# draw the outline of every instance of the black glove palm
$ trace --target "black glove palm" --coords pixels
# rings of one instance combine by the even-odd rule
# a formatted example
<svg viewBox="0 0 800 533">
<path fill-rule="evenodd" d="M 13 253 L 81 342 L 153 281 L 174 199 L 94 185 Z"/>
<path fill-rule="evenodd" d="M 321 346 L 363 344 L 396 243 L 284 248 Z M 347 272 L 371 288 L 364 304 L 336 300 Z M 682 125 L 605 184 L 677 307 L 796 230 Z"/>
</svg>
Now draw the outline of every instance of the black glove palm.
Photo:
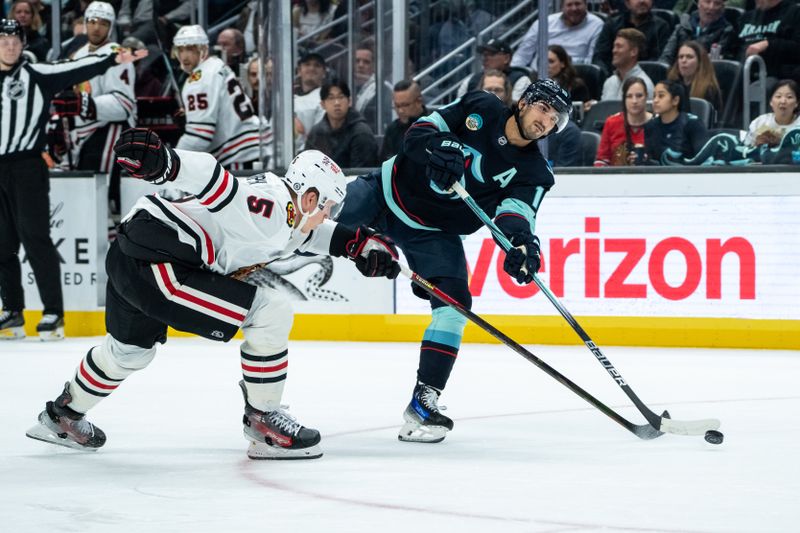
<svg viewBox="0 0 800 533">
<path fill-rule="evenodd" d="M 513 248 L 507 252 L 503 267 L 505 271 L 520 284 L 527 284 L 533 281 L 533 275 L 539 270 L 541 265 L 540 258 L 540 248 L 539 239 L 528 231 L 511 235 L 510 240 Z"/>
<path fill-rule="evenodd" d="M 441 191 L 447 191 L 460 179 L 464 172 L 464 157 L 460 141 L 450 133 L 436 136 L 428 142 L 427 150 L 429 157 L 426 169 L 426 175 Z"/>
<path fill-rule="evenodd" d="M 132 128 L 123 132 L 114 146 L 114 151 L 117 157 L 116 161 L 135 178 L 139 178 L 156 184 L 160 184 L 174 180 L 178 173 L 180 166 L 180 162 L 176 153 L 162 142 L 158 135 L 151 130 L 143 128 Z"/>
<path fill-rule="evenodd" d="M 379 234 L 370 228 L 362 226 L 356 230 L 354 237 L 346 242 L 345 251 L 347 256 L 354 260 L 357 269 L 366 277 L 386 277 L 390 279 L 395 279 L 401 270 L 397 262 L 398 256 L 398 251 L 393 241 L 387 236 Z"/>
</svg>

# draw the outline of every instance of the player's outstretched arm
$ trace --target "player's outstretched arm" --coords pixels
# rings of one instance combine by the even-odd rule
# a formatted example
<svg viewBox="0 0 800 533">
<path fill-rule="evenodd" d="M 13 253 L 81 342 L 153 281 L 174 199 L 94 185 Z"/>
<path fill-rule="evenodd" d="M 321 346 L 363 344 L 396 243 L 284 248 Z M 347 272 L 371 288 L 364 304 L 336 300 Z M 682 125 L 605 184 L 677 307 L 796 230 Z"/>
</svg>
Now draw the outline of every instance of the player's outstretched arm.
<svg viewBox="0 0 800 533">
<path fill-rule="evenodd" d="M 149 51 L 146 49 L 135 50 L 131 50 L 127 48 L 119 48 L 116 53 L 116 57 L 115 59 L 116 63 L 121 64 L 131 63 L 137 61 L 146 57 L 149 55 Z"/>
</svg>

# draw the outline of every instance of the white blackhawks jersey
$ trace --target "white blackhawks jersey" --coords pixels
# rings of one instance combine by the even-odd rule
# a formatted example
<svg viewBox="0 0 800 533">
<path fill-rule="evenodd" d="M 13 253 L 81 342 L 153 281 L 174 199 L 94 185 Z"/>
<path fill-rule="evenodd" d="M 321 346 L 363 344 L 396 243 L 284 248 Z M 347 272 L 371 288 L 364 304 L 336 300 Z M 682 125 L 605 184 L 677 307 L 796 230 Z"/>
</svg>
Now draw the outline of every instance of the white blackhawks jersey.
<svg viewBox="0 0 800 533">
<path fill-rule="evenodd" d="M 233 163 L 243 163 L 259 160 L 259 124 L 251 101 L 244 91 L 231 69 L 219 58 L 212 56 L 201 62 L 187 78 L 182 89 L 182 99 L 186 114 L 186 127 L 184 135 L 178 141 L 177 148 L 210 153 L 223 165 L 229 166 Z"/>
<path fill-rule="evenodd" d="M 225 275 L 233 273 L 241 268 L 272 261 L 289 256 L 296 250 L 328 255 L 335 222 L 327 220 L 308 235 L 293 229 L 297 212 L 288 190 L 281 178 L 269 172 L 246 178 L 235 178 L 208 154 L 175 149 L 181 161 L 179 173 L 171 185 L 179 190 L 195 195 L 174 202 L 152 195 L 140 198 L 123 220 L 128 220 L 138 211 L 145 210 L 176 231 L 181 242 L 192 246 L 210 270 Z"/>
<path fill-rule="evenodd" d="M 81 93 L 90 93 L 96 107 L 96 120 L 88 120 L 75 116 L 75 126 L 70 133 L 73 149 L 73 155 L 76 161 L 85 142 L 98 130 L 111 123 L 107 132 L 99 172 L 109 172 L 114 162 L 112 148 L 122 131 L 136 125 L 136 99 L 134 93 L 135 69 L 132 63 L 115 65 L 102 74 L 95 77 L 76 86 Z M 77 59 L 93 54 L 111 54 L 119 46 L 115 43 L 109 42 L 90 53 L 88 43 L 75 52 L 72 58 Z"/>
</svg>

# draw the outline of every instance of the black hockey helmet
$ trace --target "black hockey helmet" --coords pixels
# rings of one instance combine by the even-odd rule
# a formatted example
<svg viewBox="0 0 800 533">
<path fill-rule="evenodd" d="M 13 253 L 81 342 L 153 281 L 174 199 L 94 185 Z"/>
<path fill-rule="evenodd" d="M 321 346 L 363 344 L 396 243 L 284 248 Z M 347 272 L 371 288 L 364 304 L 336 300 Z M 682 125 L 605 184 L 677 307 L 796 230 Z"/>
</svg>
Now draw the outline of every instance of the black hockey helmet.
<svg viewBox="0 0 800 533">
<path fill-rule="evenodd" d="M 554 109 L 558 114 L 558 118 L 555 131 L 559 132 L 563 130 L 567 123 L 572 109 L 572 102 L 569 93 L 565 90 L 554 80 L 548 78 L 534 81 L 525 89 L 520 99 L 529 105 L 540 101 L 544 102 Z"/>
<path fill-rule="evenodd" d="M 16 35 L 21 41 L 24 47 L 26 41 L 24 29 L 22 27 L 19 22 L 13 19 L 0 19 L 0 35 L 5 35 L 12 36 Z"/>
</svg>

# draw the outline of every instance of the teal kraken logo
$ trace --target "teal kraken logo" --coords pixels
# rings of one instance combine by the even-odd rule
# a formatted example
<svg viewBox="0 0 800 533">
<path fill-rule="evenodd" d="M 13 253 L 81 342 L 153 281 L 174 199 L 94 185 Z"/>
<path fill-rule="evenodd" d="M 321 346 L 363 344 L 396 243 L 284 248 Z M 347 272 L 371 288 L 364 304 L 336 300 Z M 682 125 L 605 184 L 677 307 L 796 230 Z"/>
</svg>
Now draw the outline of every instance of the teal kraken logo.
<svg viewBox="0 0 800 533">
<path fill-rule="evenodd" d="M 465 124 L 468 129 L 472 131 L 476 131 L 481 128 L 483 124 L 483 120 L 481 116 L 477 114 L 473 113 L 468 116 L 465 121 Z"/>
</svg>

